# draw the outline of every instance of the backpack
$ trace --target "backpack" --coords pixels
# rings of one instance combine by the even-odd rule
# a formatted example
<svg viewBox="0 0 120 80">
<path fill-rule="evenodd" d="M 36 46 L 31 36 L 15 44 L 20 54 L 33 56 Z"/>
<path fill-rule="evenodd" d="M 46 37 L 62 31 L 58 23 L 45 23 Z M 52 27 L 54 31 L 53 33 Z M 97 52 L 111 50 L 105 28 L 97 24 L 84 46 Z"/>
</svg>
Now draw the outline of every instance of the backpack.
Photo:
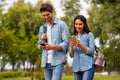
<svg viewBox="0 0 120 80">
<path fill-rule="evenodd" d="M 98 72 L 102 71 L 106 64 L 105 57 L 103 53 L 97 51 L 99 50 L 96 49 L 96 45 L 95 48 L 96 53 L 93 55 L 94 59 L 94 63 L 95 71 Z M 88 35 L 88 40 L 90 36 L 89 37 L 89 32 Z"/>
<path fill-rule="evenodd" d="M 95 53 L 94 57 L 94 61 L 95 71 L 98 72 L 102 71 L 106 64 L 105 57 L 103 53 L 96 51 L 98 53 Z"/>
</svg>

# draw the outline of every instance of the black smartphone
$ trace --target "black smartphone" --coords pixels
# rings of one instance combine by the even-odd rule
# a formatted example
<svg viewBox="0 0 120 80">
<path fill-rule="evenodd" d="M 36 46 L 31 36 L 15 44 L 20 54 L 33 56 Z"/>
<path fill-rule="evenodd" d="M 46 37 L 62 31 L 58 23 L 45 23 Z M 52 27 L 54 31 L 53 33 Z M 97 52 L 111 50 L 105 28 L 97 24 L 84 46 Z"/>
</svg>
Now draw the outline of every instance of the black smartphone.
<svg viewBox="0 0 120 80">
<path fill-rule="evenodd" d="M 40 45 L 45 46 L 46 44 L 45 43 L 41 43 Z"/>
</svg>

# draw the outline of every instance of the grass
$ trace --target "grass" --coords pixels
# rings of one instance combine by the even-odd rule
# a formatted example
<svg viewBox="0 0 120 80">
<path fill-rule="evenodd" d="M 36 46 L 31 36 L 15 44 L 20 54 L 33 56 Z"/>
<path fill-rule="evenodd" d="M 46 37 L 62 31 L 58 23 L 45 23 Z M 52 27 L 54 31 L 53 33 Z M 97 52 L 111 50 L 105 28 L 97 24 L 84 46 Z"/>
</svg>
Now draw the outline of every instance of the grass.
<svg viewBox="0 0 120 80">
<path fill-rule="evenodd" d="M 120 80 L 120 74 L 118 75 L 110 75 L 100 76 L 102 75 L 96 76 L 94 78 L 94 80 Z M 61 80 L 74 80 L 74 77 L 72 76 L 63 76 L 63 79 Z"/>
<path fill-rule="evenodd" d="M 95 76 L 95 79 L 93 80 L 120 80 L 120 74 L 118 75 L 112 75 L 100 76 Z"/>
<path fill-rule="evenodd" d="M 94 80 L 120 80 L 120 74 L 118 75 L 113 75 L 101 76 L 96 76 L 95 75 Z M 2 80 L 31 80 L 31 78 L 29 77 L 25 77 L 27 78 L 7 78 Z M 74 80 L 74 79 L 73 75 L 69 76 L 67 75 L 63 75 L 63 76 L 62 80 Z M 39 79 L 35 79 L 33 80 L 37 80 Z"/>
<path fill-rule="evenodd" d="M 31 78 L 29 77 L 25 77 L 27 78 L 5 78 L 1 80 L 31 80 Z M 36 78 L 35 80 L 37 80 Z"/>
</svg>

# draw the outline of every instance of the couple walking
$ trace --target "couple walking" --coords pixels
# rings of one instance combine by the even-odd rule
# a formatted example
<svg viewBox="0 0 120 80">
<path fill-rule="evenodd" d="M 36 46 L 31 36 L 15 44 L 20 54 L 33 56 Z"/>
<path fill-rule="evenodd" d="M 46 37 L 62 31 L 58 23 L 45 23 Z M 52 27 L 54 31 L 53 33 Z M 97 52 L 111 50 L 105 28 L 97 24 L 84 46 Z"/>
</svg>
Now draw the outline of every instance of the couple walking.
<svg viewBox="0 0 120 80">
<path fill-rule="evenodd" d="M 44 72 L 45 80 L 60 80 L 62 79 L 62 75 L 64 67 L 66 60 L 66 51 L 68 48 L 71 57 L 73 57 L 73 62 L 72 66 L 74 74 L 74 79 L 77 80 L 93 80 L 94 72 L 94 67 L 93 65 L 94 61 L 93 61 L 94 47 L 95 46 L 94 37 L 93 33 L 89 30 L 86 19 L 83 15 L 79 15 L 74 18 L 74 23 L 73 21 L 74 27 L 73 25 L 74 29 L 73 36 L 70 37 L 70 41 L 69 38 L 68 28 L 66 24 L 66 23 L 60 20 L 55 17 L 54 18 L 53 11 L 54 13 L 53 7 L 51 4 L 45 3 L 43 4 L 42 4 L 40 8 L 40 12 L 46 21 L 46 23 L 41 26 L 39 30 L 38 48 L 41 50 L 42 50 L 42 59 L 41 66 L 44 67 Z M 89 34 L 89 38 L 88 36 Z"/>
</svg>

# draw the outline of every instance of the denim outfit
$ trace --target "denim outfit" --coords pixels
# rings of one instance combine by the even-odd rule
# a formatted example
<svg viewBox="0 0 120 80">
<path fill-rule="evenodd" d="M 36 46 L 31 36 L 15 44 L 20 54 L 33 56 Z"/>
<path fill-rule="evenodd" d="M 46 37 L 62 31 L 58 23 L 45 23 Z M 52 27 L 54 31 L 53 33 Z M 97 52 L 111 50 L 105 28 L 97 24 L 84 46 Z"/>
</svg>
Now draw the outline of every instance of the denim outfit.
<svg viewBox="0 0 120 80">
<path fill-rule="evenodd" d="M 93 57 L 94 52 L 95 48 L 94 50 L 95 45 L 94 36 L 92 32 L 88 32 L 90 33 L 88 34 L 85 32 L 84 31 L 81 35 L 80 39 L 78 39 L 77 34 L 76 36 L 75 34 L 75 38 L 79 40 L 79 42 L 84 45 L 88 48 L 87 52 L 84 52 L 81 48 L 74 46 L 74 51 L 73 62 L 72 67 L 74 72 L 75 78 L 75 80 L 92 80 L 92 79 L 94 75 L 94 65 L 93 67 L 94 62 Z"/>
<path fill-rule="evenodd" d="M 64 64 L 66 61 L 66 49 L 68 48 L 69 44 L 69 39 L 68 28 L 66 24 L 62 21 L 61 21 L 56 18 L 55 19 L 51 27 L 51 40 L 52 38 L 51 44 L 54 45 L 59 45 L 64 49 L 62 50 L 53 50 L 52 56 L 52 60 L 50 64 L 46 63 L 47 61 L 47 52 L 46 50 L 42 50 L 41 48 L 42 52 L 42 57 L 41 66 L 44 67 L 45 71 L 45 79 L 48 80 L 61 80 L 61 76 L 63 71 L 64 65 Z M 42 40 L 41 41 L 41 36 L 43 33 L 43 27 L 47 27 L 47 23 L 44 24 L 44 25 L 40 27 L 39 32 L 38 47 L 40 49 L 40 44 Z M 54 78 L 55 75 L 57 78 Z"/>
</svg>

